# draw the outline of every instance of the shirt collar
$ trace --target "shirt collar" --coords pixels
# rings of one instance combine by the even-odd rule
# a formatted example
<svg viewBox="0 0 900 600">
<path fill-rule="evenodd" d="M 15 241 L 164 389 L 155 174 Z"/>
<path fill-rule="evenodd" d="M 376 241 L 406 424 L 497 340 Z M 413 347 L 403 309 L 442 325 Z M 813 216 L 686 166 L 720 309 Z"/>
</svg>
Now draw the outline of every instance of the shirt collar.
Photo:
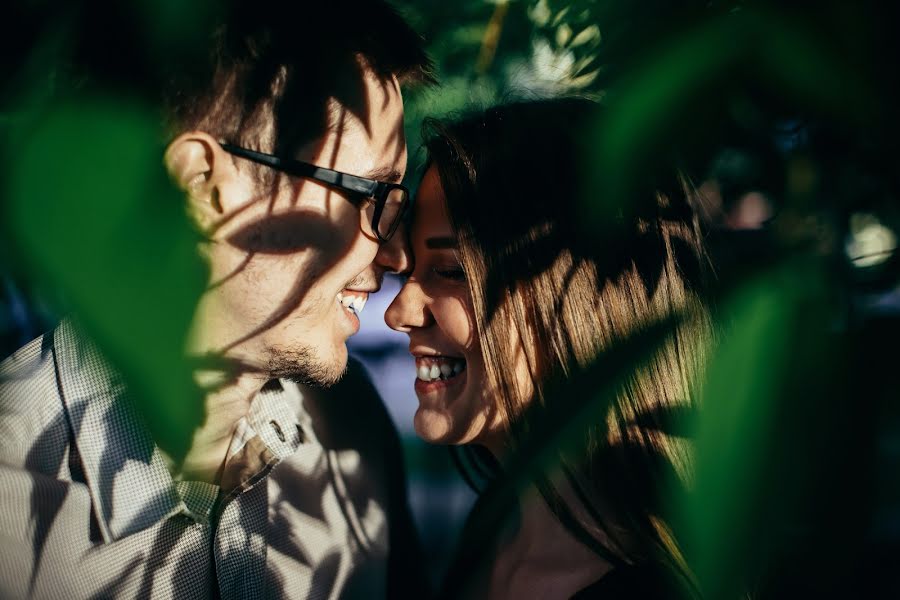
<svg viewBox="0 0 900 600">
<path fill-rule="evenodd" d="M 303 427 L 309 416 L 303 408 L 303 396 L 298 385 L 288 380 L 271 380 L 255 397 L 247 414 L 238 421 L 230 445 L 221 484 L 223 493 L 229 496 L 246 491 L 260 482 L 276 465 L 296 451 L 300 444 L 314 439 L 310 427 Z"/>
<path fill-rule="evenodd" d="M 300 444 L 308 440 L 310 436 L 309 417 L 303 406 L 303 394 L 298 384 L 286 379 L 272 380 L 252 401 L 248 417 L 248 422 L 251 429 L 257 433 L 268 448 L 279 460 L 283 460 L 295 452 Z"/>
</svg>

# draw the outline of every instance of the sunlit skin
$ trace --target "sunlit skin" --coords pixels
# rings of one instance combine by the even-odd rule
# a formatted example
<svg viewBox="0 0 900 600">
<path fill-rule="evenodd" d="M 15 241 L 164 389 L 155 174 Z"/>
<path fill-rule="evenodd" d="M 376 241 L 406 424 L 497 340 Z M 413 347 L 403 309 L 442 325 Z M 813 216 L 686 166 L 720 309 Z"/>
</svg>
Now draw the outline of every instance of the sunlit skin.
<svg viewBox="0 0 900 600">
<path fill-rule="evenodd" d="M 414 269 L 398 295 L 386 311 L 385 320 L 392 329 L 408 333 L 410 354 L 419 359 L 438 356 L 465 360 L 465 370 L 450 380 L 426 382 L 416 379 L 415 390 L 420 403 L 414 417 L 414 426 L 418 435 L 428 442 L 446 444 L 479 443 L 499 453 L 504 445 L 503 421 L 498 410 L 494 388 L 488 382 L 482 357 L 468 285 L 457 254 L 455 237 L 446 212 L 444 195 L 436 169 L 432 167 L 426 172 L 418 192 L 410 235 L 411 245 L 415 259 Z"/>
<path fill-rule="evenodd" d="M 185 470 L 213 480 L 222 463 L 235 423 L 245 414 L 255 394 L 271 376 L 294 376 L 326 383 L 335 381 L 347 366 L 346 340 L 359 329 L 359 319 L 336 301 L 339 293 L 363 296 L 378 290 L 385 272 L 407 270 L 410 258 L 402 230 L 388 243 L 380 245 L 370 226 L 371 205 L 356 206 L 339 192 L 311 180 L 281 177 L 278 189 L 256 184 L 252 163 L 225 152 L 215 139 L 202 132 L 189 132 L 174 140 L 167 153 L 167 163 L 176 180 L 189 192 L 189 210 L 208 239 L 201 248 L 211 267 L 210 285 L 200 301 L 194 321 L 189 352 L 196 356 L 219 356 L 244 365 L 237 375 L 215 371 L 201 374 L 202 384 L 227 383 L 207 398 L 207 421 L 195 436 L 192 450 L 185 462 Z M 301 150 L 295 158 L 344 172 L 385 181 L 399 181 L 405 173 L 407 154 L 402 125 L 403 109 L 398 81 L 380 79 L 367 70 L 361 114 L 343 108 L 337 111 L 338 126 Z"/>
</svg>

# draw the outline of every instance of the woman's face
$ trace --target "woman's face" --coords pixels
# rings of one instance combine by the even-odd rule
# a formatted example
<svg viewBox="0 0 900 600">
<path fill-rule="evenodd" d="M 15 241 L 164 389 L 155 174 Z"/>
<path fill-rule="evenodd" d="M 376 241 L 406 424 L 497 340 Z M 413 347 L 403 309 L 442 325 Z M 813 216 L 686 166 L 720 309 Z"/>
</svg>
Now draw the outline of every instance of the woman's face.
<svg viewBox="0 0 900 600">
<path fill-rule="evenodd" d="M 412 274 L 386 312 L 385 319 L 390 328 L 408 333 L 416 370 L 415 390 L 420 403 L 414 418 L 414 427 L 419 436 L 432 443 L 457 444 L 477 442 L 497 451 L 502 429 L 495 394 L 486 376 L 468 283 L 459 260 L 456 241 L 445 207 L 445 198 L 436 168 L 432 166 L 426 173 L 418 192 L 410 235 L 415 264 Z"/>
</svg>

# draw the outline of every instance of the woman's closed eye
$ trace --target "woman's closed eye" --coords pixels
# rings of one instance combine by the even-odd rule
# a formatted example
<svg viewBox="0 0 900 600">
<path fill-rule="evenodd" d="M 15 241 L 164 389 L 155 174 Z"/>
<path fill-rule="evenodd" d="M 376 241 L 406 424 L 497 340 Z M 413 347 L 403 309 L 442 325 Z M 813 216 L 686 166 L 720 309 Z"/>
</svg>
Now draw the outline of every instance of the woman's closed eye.
<svg viewBox="0 0 900 600">
<path fill-rule="evenodd" d="M 456 266 L 434 267 L 432 270 L 439 278 L 451 281 L 462 281 L 466 280 L 465 273 L 460 265 L 454 265 Z"/>
</svg>

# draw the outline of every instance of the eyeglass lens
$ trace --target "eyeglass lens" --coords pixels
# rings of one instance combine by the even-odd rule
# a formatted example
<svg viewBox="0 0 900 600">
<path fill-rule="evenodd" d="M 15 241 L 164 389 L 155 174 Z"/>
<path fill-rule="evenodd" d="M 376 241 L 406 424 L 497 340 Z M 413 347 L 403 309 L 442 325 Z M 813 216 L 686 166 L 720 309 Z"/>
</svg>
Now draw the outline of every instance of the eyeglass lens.
<svg viewBox="0 0 900 600">
<path fill-rule="evenodd" d="M 389 191 L 377 225 L 379 236 L 384 239 L 389 239 L 399 225 L 404 208 L 407 201 L 407 194 L 402 188 L 394 188 Z"/>
</svg>

